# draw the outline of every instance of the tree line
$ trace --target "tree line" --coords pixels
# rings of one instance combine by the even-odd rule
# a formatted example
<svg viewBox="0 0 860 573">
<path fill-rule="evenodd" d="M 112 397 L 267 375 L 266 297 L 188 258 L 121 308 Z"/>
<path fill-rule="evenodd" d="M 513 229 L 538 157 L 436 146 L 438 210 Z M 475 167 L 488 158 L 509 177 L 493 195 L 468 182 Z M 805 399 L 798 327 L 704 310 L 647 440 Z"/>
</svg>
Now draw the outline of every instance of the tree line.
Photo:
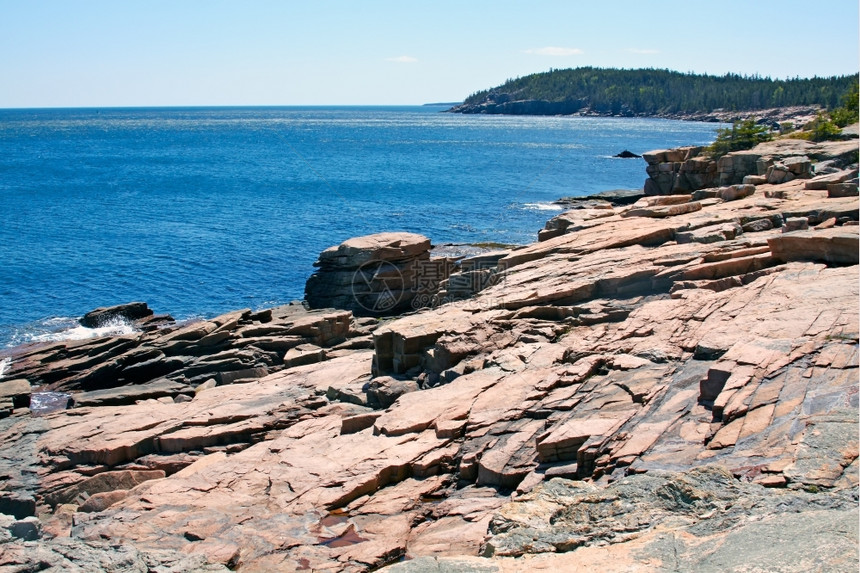
<svg viewBox="0 0 860 573">
<path fill-rule="evenodd" d="M 819 105 L 830 110 L 838 106 L 841 100 L 858 82 L 858 75 L 784 79 L 734 74 L 719 76 L 678 72 L 660 69 L 613 69 L 582 67 L 581 68 L 552 70 L 509 80 L 500 86 L 474 93 L 465 100 L 463 107 L 527 100 L 539 100 L 549 102 L 571 102 L 595 112 L 616 115 L 647 115 L 707 113 L 720 109 L 728 111 L 743 111 L 800 105 Z"/>
</svg>

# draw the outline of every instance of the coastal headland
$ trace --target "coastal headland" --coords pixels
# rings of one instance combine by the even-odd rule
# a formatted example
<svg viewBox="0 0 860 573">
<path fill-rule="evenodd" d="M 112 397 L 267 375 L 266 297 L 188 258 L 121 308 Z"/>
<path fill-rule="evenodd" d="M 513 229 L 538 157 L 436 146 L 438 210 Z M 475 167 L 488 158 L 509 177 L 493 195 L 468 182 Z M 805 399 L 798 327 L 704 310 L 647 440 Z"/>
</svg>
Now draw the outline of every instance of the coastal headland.
<svg viewBox="0 0 860 573">
<path fill-rule="evenodd" d="M 433 257 L 425 236 L 393 232 L 351 239 L 322 253 L 307 289 L 314 310 L 299 304 L 261 310 L 244 309 L 205 321 L 178 324 L 140 304 L 100 310 L 94 324 L 117 319 L 136 326 L 133 334 L 19 347 L 10 351 L 0 384 L 0 565 L 4 570 L 203 571 L 429 571 L 696 570 L 857 571 L 858 547 L 858 348 L 860 284 L 858 236 L 857 143 L 779 140 L 711 162 L 696 147 L 647 152 L 647 194 L 631 205 L 592 197 L 551 219 L 534 244 L 465 257 Z"/>
<path fill-rule="evenodd" d="M 787 121 L 800 126 L 813 119 L 826 108 L 835 108 L 839 103 L 839 99 L 857 84 L 857 75 L 841 77 L 774 80 L 768 77 L 729 74 L 718 76 L 654 69 L 623 69 L 580 67 L 567 69 L 556 69 L 507 80 L 504 84 L 474 93 L 447 111 L 468 114 L 554 115 L 576 115 L 620 117 L 655 117 L 698 121 L 727 122 L 750 119 L 776 126 Z"/>
</svg>

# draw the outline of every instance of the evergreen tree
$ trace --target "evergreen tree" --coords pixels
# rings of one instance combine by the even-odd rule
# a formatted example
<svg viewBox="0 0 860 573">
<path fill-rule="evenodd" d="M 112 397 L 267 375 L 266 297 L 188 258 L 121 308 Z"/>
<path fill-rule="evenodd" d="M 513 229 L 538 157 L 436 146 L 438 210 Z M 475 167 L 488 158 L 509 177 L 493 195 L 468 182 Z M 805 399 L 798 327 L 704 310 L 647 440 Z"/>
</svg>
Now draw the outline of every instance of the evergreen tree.
<svg viewBox="0 0 860 573">
<path fill-rule="evenodd" d="M 632 70 L 584 67 L 572 69 L 553 70 L 510 80 L 500 86 L 473 94 L 465 100 L 466 105 L 488 104 L 530 100 L 568 104 L 567 108 L 587 107 L 598 113 L 648 115 L 698 113 L 708 113 L 718 109 L 732 110 L 752 110 L 794 105 L 816 105 L 832 109 L 839 103 L 840 96 L 858 85 L 858 75 L 821 78 L 775 80 L 758 76 L 743 76 L 736 74 L 717 76 L 677 72 L 657 69 L 638 69 Z"/>
<path fill-rule="evenodd" d="M 844 127 L 850 124 L 858 122 L 858 115 L 860 115 L 860 110 L 858 110 L 858 83 L 853 83 L 851 89 L 843 97 L 841 107 L 836 109 L 831 112 L 831 119 L 838 127 Z"/>
<path fill-rule="evenodd" d="M 754 119 L 734 122 L 731 128 L 718 129 L 716 139 L 709 148 L 712 157 L 718 158 L 732 151 L 744 150 L 752 148 L 759 143 L 770 140 L 771 136 L 767 128 L 764 126 L 756 124 Z"/>
</svg>

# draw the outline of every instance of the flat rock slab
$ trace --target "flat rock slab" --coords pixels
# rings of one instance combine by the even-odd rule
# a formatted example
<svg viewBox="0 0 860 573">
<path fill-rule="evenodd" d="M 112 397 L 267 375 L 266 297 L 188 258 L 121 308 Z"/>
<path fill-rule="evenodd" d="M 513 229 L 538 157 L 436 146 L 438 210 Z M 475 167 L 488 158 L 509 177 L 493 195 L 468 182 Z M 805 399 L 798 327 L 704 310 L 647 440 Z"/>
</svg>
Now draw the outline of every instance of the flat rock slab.
<svg viewBox="0 0 860 573">
<path fill-rule="evenodd" d="M 774 257 L 784 261 L 818 261 L 837 264 L 856 265 L 860 256 L 860 236 L 858 236 L 858 227 L 840 227 L 810 231 L 796 231 L 767 239 Z"/>
<path fill-rule="evenodd" d="M 672 217 L 701 210 L 702 206 L 700 202 L 688 202 L 679 204 L 664 206 L 638 208 L 634 207 L 622 213 L 622 217 L 638 217 L 659 218 Z"/>
<path fill-rule="evenodd" d="M 431 247 L 429 238 L 413 233 L 380 233 L 359 237 L 351 238 L 337 246 L 327 249 L 321 253 L 319 259 L 320 265 L 334 264 L 338 267 L 355 269 L 365 263 L 373 261 L 398 261 L 415 257 L 429 252 Z"/>
<path fill-rule="evenodd" d="M 176 395 L 184 391 L 189 392 L 193 390 L 186 385 L 170 380 L 163 380 L 141 385 L 133 385 L 79 393 L 73 395 L 74 404 L 79 407 L 90 406 L 96 406 L 117 405 L 133 403 L 138 400 L 150 399 Z"/>
</svg>

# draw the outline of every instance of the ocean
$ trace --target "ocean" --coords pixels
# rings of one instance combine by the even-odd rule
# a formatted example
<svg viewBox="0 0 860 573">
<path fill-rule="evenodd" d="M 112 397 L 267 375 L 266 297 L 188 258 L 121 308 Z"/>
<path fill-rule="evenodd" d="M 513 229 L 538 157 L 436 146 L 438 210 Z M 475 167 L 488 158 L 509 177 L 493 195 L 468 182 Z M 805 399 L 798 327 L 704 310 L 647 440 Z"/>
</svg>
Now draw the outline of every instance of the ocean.
<svg viewBox="0 0 860 573">
<path fill-rule="evenodd" d="M 557 208 L 551 202 L 561 197 L 586 195 L 610 189 L 641 189 L 646 176 L 644 160 L 612 157 L 625 149 L 638 153 L 657 148 L 710 143 L 718 125 L 657 119 L 457 115 L 436 106 L 406 107 L 325 107 L 0 110 L 0 348 L 37 340 L 92 335 L 75 324 L 78 317 L 93 308 L 138 300 L 180 320 L 212 316 L 241 307 L 264 308 L 303 298 L 304 283 L 319 252 L 350 237 L 384 231 L 410 231 L 428 236 L 435 243 L 530 243 Z"/>
</svg>

